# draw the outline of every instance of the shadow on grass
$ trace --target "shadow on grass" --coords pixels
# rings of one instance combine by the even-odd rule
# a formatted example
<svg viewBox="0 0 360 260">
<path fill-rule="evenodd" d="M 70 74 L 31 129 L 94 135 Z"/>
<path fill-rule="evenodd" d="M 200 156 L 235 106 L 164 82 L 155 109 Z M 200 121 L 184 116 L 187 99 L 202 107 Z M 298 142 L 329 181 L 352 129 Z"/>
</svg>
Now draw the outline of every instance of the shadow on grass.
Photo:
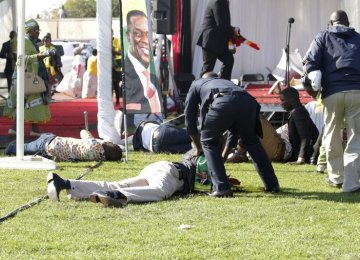
<svg viewBox="0 0 360 260">
<path fill-rule="evenodd" d="M 240 192 L 234 193 L 234 196 L 245 196 L 257 198 L 273 196 L 277 198 L 293 198 L 305 200 L 321 200 L 334 202 L 351 203 L 360 203 L 360 192 L 346 193 L 341 192 L 341 189 L 334 188 L 332 193 L 330 190 L 329 192 L 325 191 L 316 191 L 300 192 L 296 189 L 282 188 L 279 193 L 266 193 L 259 189 L 255 190 L 243 190 Z"/>
<path fill-rule="evenodd" d="M 360 201 L 360 193 L 358 192 L 350 193 L 346 193 L 340 192 L 335 189 L 334 188 L 334 192 L 293 192 L 285 190 L 284 192 L 280 193 L 279 192 L 279 196 L 285 196 L 293 198 L 297 198 L 305 200 L 322 200 L 335 202 L 350 203 L 359 203 Z"/>
</svg>

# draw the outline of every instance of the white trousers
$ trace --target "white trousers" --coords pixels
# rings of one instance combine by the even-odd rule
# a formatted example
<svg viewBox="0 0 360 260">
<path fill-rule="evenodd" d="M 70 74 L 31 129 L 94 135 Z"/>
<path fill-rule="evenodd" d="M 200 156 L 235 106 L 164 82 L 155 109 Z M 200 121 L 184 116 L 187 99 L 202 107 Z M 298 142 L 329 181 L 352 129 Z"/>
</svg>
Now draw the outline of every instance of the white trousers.
<svg viewBox="0 0 360 260">
<path fill-rule="evenodd" d="M 81 200 L 88 199 L 91 193 L 101 190 L 117 190 L 127 197 L 127 202 L 142 202 L 159 201 L 170 197 L 177 191 L 182 189 L 184 182 L 183 180 L 179 180 L 179 174 L 177 168 L 172 163 L 164 161 L 158 161 L 160 162 L 153 163 L 145 167 L 138 176 L 117 182 L 95 181 L 70 180 L 71 188 L 68 192 L 69 197 L 76 200 Z"/>
<path fill-rule="evenodd" d="M 97 98 L 97 90 L 98 86 L 97 81 L 97 77 L 96 75 L 92 75 L 87 71 L 86 70 L 83 76 L 83 82 L 82 93 L 81 97 L 84 98 Z"/>
<path fill-rule="evenodd" d="M 360 159 L 359 155 L 360 151 L 360 91 L 347 91 L 334 94 L 328 97 L 323 100 L 324 110 L 324 139 L 326 150 L 327 166 L 329 177 L 329 179 L 335 183 L 343 183 L 343 192 L 350 192 L 360 188 Z M 344 118 L 345 119 L 347 132 L 347 143 L 345 149 L 343 149 L 342 138 L 339 133 L 343 125 Z"/>
</svg>

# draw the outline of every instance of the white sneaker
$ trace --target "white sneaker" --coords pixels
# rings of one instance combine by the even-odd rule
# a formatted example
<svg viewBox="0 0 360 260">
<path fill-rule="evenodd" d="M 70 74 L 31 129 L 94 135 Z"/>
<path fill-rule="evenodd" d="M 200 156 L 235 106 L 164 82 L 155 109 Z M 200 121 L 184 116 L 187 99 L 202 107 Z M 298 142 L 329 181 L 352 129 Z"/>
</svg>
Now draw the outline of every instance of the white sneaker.
<svg viewBox="0 0 360 260">
<path fill-rule="evenodd" d="M 325 171 L 326 166 L 324 164 L 321 164 L 317 165 L 317 172 L 320 173 L 324 173 Z"/>
</svg>

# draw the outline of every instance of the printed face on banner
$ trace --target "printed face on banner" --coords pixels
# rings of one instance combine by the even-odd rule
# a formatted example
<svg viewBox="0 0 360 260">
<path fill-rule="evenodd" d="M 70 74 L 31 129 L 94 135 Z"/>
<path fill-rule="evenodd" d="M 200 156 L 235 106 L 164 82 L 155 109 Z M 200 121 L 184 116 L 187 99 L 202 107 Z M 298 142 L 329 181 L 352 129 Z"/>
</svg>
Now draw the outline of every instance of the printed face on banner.
<svg viewBox="0 0 360 260">
<path fill-rule="evenodd" d="M 131 19 L 131 24 L 128 25 L 128 29 L 127 36 L 129 44 L 129 52 L 137 59 L 142 63 L 144 67 L 148 68 L 150 59 L 149 53 L 149 49 L 148 28 L 148 22 L 146 17 L 140 16 L 133 16 Z"/>
<path fill-rule="evenodd" d="M 156 114 L 162 112 L 162 97 L 155 71 L 154 61 L 151 48 L 152 42 L 149 40 L 152 33 L 148 18 L 149 16 L 146 11 L 146 0 L 124 0 L 123 3 L 125 10 L 123 8 L 124 26 L 124 32 L 127 32 L 123 36 L 125 60 L 124 58 L 125 90 L 125 97 L 127 113 L 130 114 Z"/>
</svg>

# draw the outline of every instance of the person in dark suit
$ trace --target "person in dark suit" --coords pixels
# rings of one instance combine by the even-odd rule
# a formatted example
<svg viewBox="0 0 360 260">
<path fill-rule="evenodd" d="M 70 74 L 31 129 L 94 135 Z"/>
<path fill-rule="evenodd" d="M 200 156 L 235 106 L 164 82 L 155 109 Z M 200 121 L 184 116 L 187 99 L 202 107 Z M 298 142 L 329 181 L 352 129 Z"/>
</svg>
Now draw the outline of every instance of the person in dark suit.
<svg viewBox="0 0 360 260">
<path fill-rule="evenodd" d="M 148 36 L 148 20 L 146 15 L 142 11 L 136 10 L 131 10 L 127 15 L 127 39 L 129 43 L 129 47 L 127 55 L 124 61 L 125 65 L 125 82 L 126 108 L 129 113 L 150 114 L 161 114 L 162 110 L 162 97 L 159 90 L 155 74 L 151 73 L 149 69 L 150 59 L 150 48 Z"/>
<path fill-rule="evenodd" d="M 240 29 L 238 27 L 234 27 L 230 24 L 231 18 L 230 19 L 229 0 L 210 0 L 208 4 L 197 41 L 197 45 L 202 46 L 203 64 L 200 77 L 207 72 L 213 71 L 217 58 L 223 63 L 220 72 L 220 77 L 229 80 L 231 79 L 232 70 L 234 62 L 233 54 L 228 50 L 228 39 L 231 38 L 240 33 Z"/>
<path fill-rule="evenodd" d="M 228 80 L 218 78 L 216 73 L 211 72 L 206 72 L 202 78 L 195 81 L 191 85 L 185 101 L 185 121 L 188 132 L 195 146 L 196 150 L 193 156 L 198 156 L 203 153 L 207 161 L 209 171 L 213 184 L 213 191 L 208 195 L 216 197 L 228 197 L 233 195 L 225 171 L 224 162 L 227 158 L 231 149 L 235 147 L 239 137 L 242 139 L 264 184 L 264 190 L 267 192 L 279 192 L 279 183 L 267 154 L 260 142 L 259 137 L 262 137 L 262 130 L 259 118 L 260 106 L 254 98 L 244 90 Z M 221 152 L 220 140 L 226 130 L 229 132 L 223 151 Z M 200 108 L 200 120 L 199 124 L 201 131 L 199 136 L 198 125 L 198 114 Z"/>
<path fill-rule="evenodd" d="M 0 54 L 0 58 L 6 59 L 6 62 L 4 72 L 5 75 L 7 80 L 8 92 L 10 92 L 11 84 L 11 80 L 14 70 L 14 61 L 16 58 L 14 54 L 11 49 L 11 40 L 16 36 L 16 32 L 15 31 L 11 31 L 9 35 L 10 38 L 11 39 L 3 43 L 2 48 Z"/>
</svg>

